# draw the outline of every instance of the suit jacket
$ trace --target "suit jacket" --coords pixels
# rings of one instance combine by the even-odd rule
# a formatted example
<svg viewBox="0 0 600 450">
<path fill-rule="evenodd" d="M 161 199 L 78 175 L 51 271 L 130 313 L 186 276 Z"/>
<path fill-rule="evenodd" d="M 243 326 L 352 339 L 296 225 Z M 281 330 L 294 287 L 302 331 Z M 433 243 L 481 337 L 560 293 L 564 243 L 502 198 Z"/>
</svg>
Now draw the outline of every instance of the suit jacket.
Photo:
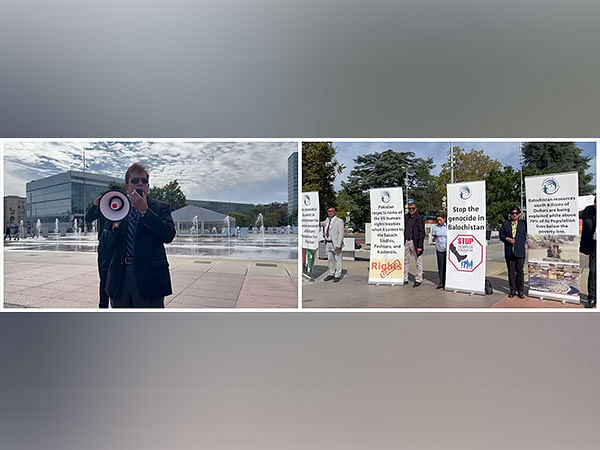
<svg viewBox="0 0 600 450">
<path fill-rule="evenodd" d="M 335 216 L 331 219 L 328 217 L 325 221 L 323 229 L 323 235 L 326 240 L 331 240 L 334 247 L 343 247 L 344 229 L 344 221 L 337 216 Z M 329 228 L 329 235 L 328 239 L 325 235 L 330 220 L 331 220 L 331 224 Z"/>
<path fill-rule="evenodd" d="M 425 231 L 424 221 L 421 215 L 417 213 L 414 218 L 415 222 L 411 235 L 408 235 L 407 230 L 407 224 L 411 214 L 405 214 L 404 224 L 405 228 L 404 235 L 404 242 L 411 240 L 413 241 L 415 248 L 419 248 L 424 249 L 424 245 Z"/>
<path fill-rule="evenodd" d="M 169 271 L 169 265 L 166 255 L 164 244 L 172 241 L 176 233 L 169 204 L 159 201 L 147 197 L 148 209 L 144 216 L 140 218 L 136 229 L 135 246 L 135 274 L 138 290 L 142 298 L 153 299 L 166 296 L 172 294 L 172 289 Z M 119 227 L 115 229 L 107 229 L 104 234 L 105 245 L 112 253 L 106 286 L 106 291 L 109 296 L 114 298 L 117 294 L 123 277 L 128 217 L 121 222 Z"/>
<path fill-rule="evenodd" d="M 587 255 L 596 254 L 596 240 L 593 235 L 596 231 L 596 208 L 593 204 L 585 208 L 582 213 L 582 231 L 580 245 L 580 252 Z"/>
<path fill-rule="evenodd" d="M 522 220 L 518 221 L 515 240 L 515 244 L 514 245 L 506 241 L 506 238 L 512 238 L 512 224 L 510 220 L 505 220 L 499 230 L 499 238 L 504 244 L 505 254 L 505 258 L 515 257 L 522 258 L 526 257 L 525 253 L 527 234 L 527 229 L 526 222 Z"/>
</svg>

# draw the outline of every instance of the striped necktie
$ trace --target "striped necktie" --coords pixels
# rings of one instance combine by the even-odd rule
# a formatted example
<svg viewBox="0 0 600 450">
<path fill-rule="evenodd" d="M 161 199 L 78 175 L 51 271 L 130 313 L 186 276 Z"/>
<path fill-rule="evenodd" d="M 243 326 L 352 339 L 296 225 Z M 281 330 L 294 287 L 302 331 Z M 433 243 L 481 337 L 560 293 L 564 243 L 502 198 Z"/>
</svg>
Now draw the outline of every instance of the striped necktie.
<svg viewBox="0 0 600 450">
<path fill-rule="evenodd" d="M 127 230 L 126 251 L 125 256 L 131 257 L 135 257 L 135 241 L 137 225 L 139 220 L 139 214 L 135 208 L 131 208 L 128 218 L 127 225 Z"/>
</svg>

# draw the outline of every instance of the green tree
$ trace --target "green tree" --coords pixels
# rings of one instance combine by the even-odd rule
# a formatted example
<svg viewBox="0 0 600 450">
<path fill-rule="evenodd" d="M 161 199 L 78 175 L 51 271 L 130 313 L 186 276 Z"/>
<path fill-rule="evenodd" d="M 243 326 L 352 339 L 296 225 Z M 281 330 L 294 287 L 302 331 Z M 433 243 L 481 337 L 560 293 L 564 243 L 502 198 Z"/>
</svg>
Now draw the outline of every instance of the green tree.
<svg viewBox="0 0 600 450">
<path fill-rule="evenodd" d="M 249 212 L 235 212 L 231 211 L 233 212 L 228 212 L 227 215 L 228 215 L 236 220 L 236 226 L 243 227 L 249 227 L 254 225 L 254 223 L 251 216 Z"/>
<path fill-rule="evenodd" d="M 303 142 L 302 147 L 302 189 L 304 192 L 319 191 L 320 214 L 322 218 L 326 217 L 326 211 L 327 207 L 336 204 L 336 194 L 333 183 L 337 174 L 341 173 L 344 168 L 335 158 L 336 150 L 332 144 L 328 142 Z"/>
<path fill-rule="evenodd" d="M 433 185 L 435 177 L 430 173 L 434 166 L 432 158 L 425 159 L 415 157 L 415 152 L 397 152 L 390 149 L 383 152 L 360 155 L 355 160 L 355 165 L 346 181 L 342 183 L 343 188 L 338 198 L 342 199 L 344 205 L 351 214 L 351 220 L 355 223 L 361 224 L 370 221 L 370 208 L 369 189 L 374 188 L 395 187 L 404 186 L 405 197 L 412 198 L 419 204 L 421 213 L 425 214 L 436 211 L 441 206 L 441 198 L 435 192 Z"/>
<path fill-rule="evenodd" d="M 473 149 L 466 151 L 458 146 L 453 146 L 454 168 L 454 183 L 463 182 L 485 180 L 492 171 L 502 171 L 502 166 L 500 162 L 484 154 L 484 150 L 477 150 Z M 451 178 L 450 151 L 448 151 L 448 161 L 442 164 L 442 168 L 440 173 L 436 180 L 437 190 L 440 195 L 446 196 L 446 184 L 450 183 Z"/>
<path fill-rule="evenodd" d="M 520 204 L 520 171 L 515 171 L 513 167 L 509 166 L 505 166 L 502 170 L 493 169 L 486 177 L 486 207 L 487 223 L 491 226 L 496 226 L 506 219 L 510 208 Z"/>
<path fill-rule="evenodd" d="M 163 201 L 170 204 L 172 211 L 179 209 L 186 205 L 186 197 L 181 188 L 177 180 L 176 179 L 161 187 L 155 186 L 150 189 L 149 194 L 150 197 L 156 200 Z"/>
<path fill-rule="evenodd" d="M 540 175 L 552 173 L 571 172 L 571 171 L 578 172 L 579 177 L 579 195 L 585 195 L 593 193 L 595 188 L 592 183 L 593 175 L 585 172 L 589 169 L 591 158 L 583 156 L 583 150 L 576 146 L 575 142 L 531 142 L 525 144 L 522 149 L 523 159 L 523 174 L 527 176 Z"/>
</svg>

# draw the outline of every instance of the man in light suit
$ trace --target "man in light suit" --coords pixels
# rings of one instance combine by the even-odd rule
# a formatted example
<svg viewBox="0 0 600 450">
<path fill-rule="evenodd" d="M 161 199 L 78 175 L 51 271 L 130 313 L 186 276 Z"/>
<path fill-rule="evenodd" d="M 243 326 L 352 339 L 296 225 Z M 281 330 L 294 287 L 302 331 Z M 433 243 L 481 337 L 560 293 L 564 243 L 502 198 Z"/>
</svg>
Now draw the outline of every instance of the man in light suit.
<svg viewBox="0 0 600 450">
<path fill-rule="evenodd" d="M 325 281 L 334 280 L 334 282 L 339 282 L 342 274 L 342 250 L 344 234 L 344 222 L 341 218 L 337 217 L 337 212 L 335 207 L 329 207 L 327 211 L 328 217 L 325 222 L 323 230 L 328 258 L 328 264 L 329 272 L 328 276 L 324 279 Z"/>
</svg>

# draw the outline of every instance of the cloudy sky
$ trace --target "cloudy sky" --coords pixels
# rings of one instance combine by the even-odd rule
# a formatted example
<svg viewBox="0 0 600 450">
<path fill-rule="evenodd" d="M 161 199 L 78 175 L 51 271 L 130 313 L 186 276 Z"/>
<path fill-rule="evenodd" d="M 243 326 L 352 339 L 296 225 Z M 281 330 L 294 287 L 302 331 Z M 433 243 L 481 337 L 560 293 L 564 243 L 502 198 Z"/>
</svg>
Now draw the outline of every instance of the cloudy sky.
<svg viewBox="0 0 600 450">
<path fill-rule="evenodd" d="M 6 143 L 4 165 L 5 178 L 4 185 L 5 195 L 25 195 L 25 182 L 70 170 L 83 170 L 82 159 L 84 149 L 88 171 L 122 178 L 128 166 L 135 161 L 143 162 L 150 170 L 150 184 L 161 186 L 174 179 L 178 180 L 187 198 L 197 200 L 214 200 L 255 203 L 269 203 L 275 201 L 287 201 L 287 157 L 297 149 L 297 144 L 293 142 L 198 143 L 148 142 L 75 142 L 71 143 L 37 142 L 33 143 Z"/>
<path fill-rule="evenodd" d="M 451 142 L 333 142 L 334 146 L 337 150 L 336 159 L 346 167 L 342 173 L 336 177 L 335 184 L 336 189 L 341 189 L 341 181 L 346 181 L 354 165 L 354 160 L 357 156 L 369 153 L 380 152 L 390 149 L 403 152 L 410 151 L 414 152 L 417 157 L 426 158 L 432 157 L 435 165 L 433 172 L 437 176 L 441 170 L 441 166 L 447 159 L 447 152 Z M 519 142 L 465 142 L 453 141 L 452 145 L 468 150 L 474 149 L 479 150 L 484 150 L 485 154 L 500 161 L 504 165 L 509 165 L 519 168 Z M 596 147 L 595 142 L 576 142 L 577 146 L 583 149 L 584 156 L 591 157 L 590 166 L 590 172 L 594 174 L 594 183 L 595 181 L 596 157 Z"/>
</svg>

